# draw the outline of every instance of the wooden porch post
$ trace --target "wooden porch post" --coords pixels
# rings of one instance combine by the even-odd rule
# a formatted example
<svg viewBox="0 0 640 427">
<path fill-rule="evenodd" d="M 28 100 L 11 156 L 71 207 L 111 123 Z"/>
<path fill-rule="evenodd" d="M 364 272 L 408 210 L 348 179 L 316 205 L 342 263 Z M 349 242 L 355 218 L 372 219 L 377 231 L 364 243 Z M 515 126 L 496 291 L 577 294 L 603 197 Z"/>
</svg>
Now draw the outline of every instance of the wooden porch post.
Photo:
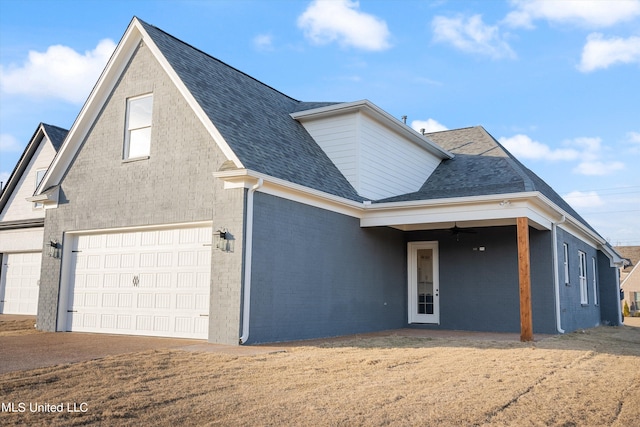
<svg viewBox="0 0 640 427">
<path fill-rule="evenodd" d="M 518 258 L 519 280 L 520 306 L 521 341 L 532 341 L 533 337 L 531 295 L 530 254 L 529 241 L 529 232 L 528 219 L 525 217 L 517 217 L 517 224 Z"/>
</svg>

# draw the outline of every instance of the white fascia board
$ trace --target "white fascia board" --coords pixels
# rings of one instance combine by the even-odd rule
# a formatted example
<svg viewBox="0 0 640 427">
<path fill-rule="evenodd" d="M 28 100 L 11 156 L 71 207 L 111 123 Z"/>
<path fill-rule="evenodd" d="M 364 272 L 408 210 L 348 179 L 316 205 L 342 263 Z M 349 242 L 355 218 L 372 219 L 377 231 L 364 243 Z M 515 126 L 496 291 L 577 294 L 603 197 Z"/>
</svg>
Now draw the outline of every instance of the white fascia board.
<svg viewBox="0 0 640 427">
<path fill-rule="evenodd" d="M 539 230 L 551 230 L 553 225 L 566 216 L 565 224 L 570 223 L 572 234 L 582 236 L 582 240 L 604 251 L 612 259 L 620 259 L 607 249 L 606 242 L 539 192 L 535 191 L 529 192 L 454 198 L 382 203 L 360 203 L 247 169 L 238 169 L 214 172 L 214 177 L 224 180 L 224 189 L 237 188 L 251 188 L 261 178 L 265 184 L 257 191 L 358 218 L 362 227 L 386 226 L 404 230 L 421 229 L 419 224 L 446 224 L 449 228 L 451 223 L 467 221 L 480 221 L 492 225 L 513 225 L 518 217 L 528 217 L 531 226 Z"/>
<path fill-rule="evenodd" d="M 371 102 L 366 99 L 347 103 L 341 103 L 323 107 L 291 113 L 291 117 L 301 122 L 314 119 L 356 112 L 360 111 L 366 113 L 371 117 L 422 148 L 441 159 L 450 159 L 454 157 L 453 153 L 448 152 L 426 137 L 414 130 Z"/>
<path fill-rule="evenodd" d="M 260 179 L 264 180 L 263 186 L 257 191 L 316 207 L 359 218 L 361 227 L 388 226 L 400 229 L 410 229 L 412 225 L 434 223 L 450 223 L 454 221 L 487 221 L 495 224 L 496 220 L 513 219 L 520 217 L 529 217 L 532 226 L 538 229 L 550 229 L 552 222 L 547 212 L 532 203 L 521 194 L 493 196 L 481 196 L 473 198 L 441 199 L 430 201 L 416 201 L 373 204 L 356 202 L 246 169 L 215 172 L 214 177 L 224 180 L 224 188 L 250 188 Z M 500 205 L 505 199 L 508 195 L 509 204 Z M 516 201 L 517 197 L 522 201 Z"/>
<path fill-rule="evenodd" d="M 373 204 L 365 207 L 367 212 L 361 222 L 361 226 L 365 227 L 376 226 L 391 226 L 396 228 L 409 230 L 420 224 L 450 224 L 465 221 L 487 221 L 491 223 L 515 224 L 515 218 L 522 217 L 528 218 L 534 228 L 542 230 L 550 230 L 552 222 L 549 213 L 535 203 L 535 192 L 506 195 L 481 196 L 452 199 L 439 199 L 435 200 Z"/>
<path fill-rule="evenodd" d="M 622 262 L 622 258 L 608 247 L 607 241 L 595 232 L 586 226 L 580 221 L 554 203 L 545 196 L 540 193 L 539 197 L 543 202 L 566 218 L 567 220 L 557 226 L 566 231 L 593 247 L 602 250 L 612 261 L 612 263 L 618 263 Z"/>
<path fill-rule="evenodd" d="M 203 125 L 212 137 L 227 159 L 232 161 L 238 169 L 244 167 L 239 159 L 216 127 L 211 121 L 200 105 L 169 63 L 156 45 L 136 19 L 135 21 L 139 28 L 139 30 L 143 35 L 143 39 L 163 69 L 168 75 L 179 91 L 185 99 Z"/>
<path fill-rule="evenodd" d="M 138 21 L 134 18 L 116 48 L 72 126 L 69 132 L 37 190 L 35 194 L 39 194 L 45 189 L 59 184 L 85 139 L 109 96 L 116 84 L 119 77 L 125 69 L 128 62 L 134 53 L 142 38 Z"/>
<path fill-rule="evenodd" d="M 317 190 L 274 177 L 247 169 L 233 170 L 214 172 L 214 177 L 224 180 L 224 189 L 241 188 L 251 188 L 257 183 L 259 179 L 263 179 L 263 184 L 257 191 L 300 203 L 320 208 L 353 217 L 360 218 L 364 212 L 362 203 L 354 201 Z"/>
<path fill-rule="evenodd" d="M 241 163 L 218 131 L 164 57 L 150 37 L 135 17 L 130 24 L 73 124 L 65 140 L 36 191 L 35 195 L 40 194 L 43 190 L 59 184 L 85 139 L 121 75 L 141 42 L 145 43 L 175 85 L 187 101 L 225 155 L 241 168 Z"/>
</svg>

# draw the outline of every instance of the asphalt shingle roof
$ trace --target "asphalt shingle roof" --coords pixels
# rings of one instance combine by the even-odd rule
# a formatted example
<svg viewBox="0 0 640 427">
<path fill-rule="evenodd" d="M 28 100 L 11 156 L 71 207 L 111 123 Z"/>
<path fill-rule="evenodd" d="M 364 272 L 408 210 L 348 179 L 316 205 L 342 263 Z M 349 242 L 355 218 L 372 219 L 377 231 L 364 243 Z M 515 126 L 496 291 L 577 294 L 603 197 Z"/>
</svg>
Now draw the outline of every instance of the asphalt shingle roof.
<svg viewBox="0 0 640 427">
<path fill-rule="evenodd" d="M 566 212 L 597 233 L 572 207 L 543 180 L 521 163 L 481 126 L 465 128 L 425 134 L 427 137 L 445 149 L 455 154 L 453 159 L 445 160 L 441 163 L 423 185 L 419 191 L 378 201 L 383 202 L 421 200 L 503 194 L 538 191 Z"/>
<path fill-rule="evenodd" d="M 49 138 L 54 148 L 57 152 L 61 146 L 68 133 L 68 130 L 55 126 L 43 123 L 42 124 L 45 132 Z"/>
<path fill-rule="evenodd" d="M 140 20 L 141 24 L 237 156 L 246 168 L 331 194 L 357 201 L 363 200 L 331 160 L 300 123 L 290 117 L 290 113 L 336 104 L 329 102 L 302 102 L 294 99 L 147 23 Z M 455 154 L 454 158 L 442 162 L 417 192 L 384 199 L 375 202 L 411 201 L 537 191 L 595 232 L 583 218 L 548 185 L 514 157 L 481 126 L 426 134 L 427 137 L 446 150 Z"/>
<path fill-rule="evenodd" d="M 301 102 L 282 93 L 151 25 L 140 20 L 141 24 L 234 152 L 246 168 L 328 193 L 358 201 L 363 200 L 347 180 L 300 123 L 290 117 L 289 113 L 334 104 Z"/>
</svg>

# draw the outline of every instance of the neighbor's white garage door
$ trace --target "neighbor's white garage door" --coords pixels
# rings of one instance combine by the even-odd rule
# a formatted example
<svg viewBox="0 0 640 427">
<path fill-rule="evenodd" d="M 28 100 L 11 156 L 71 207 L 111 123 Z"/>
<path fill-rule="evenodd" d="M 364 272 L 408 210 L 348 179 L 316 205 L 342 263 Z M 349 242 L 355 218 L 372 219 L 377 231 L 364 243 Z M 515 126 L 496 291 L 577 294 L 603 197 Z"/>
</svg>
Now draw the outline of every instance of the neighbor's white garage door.
<svg viewBox="0 0 640 427">
<path fill-rule="evenodd" d="M 42 252 L 32 252 L 30 253 L 9 253 L 2 255 L 2 273 L 0 279 L 0 313 L 9 314 L 36 315 L 37 311 L 39 286 L 40 272 Z"/>
<path fill-rule="evenodd" d="M 76 236 L 71 259 L 71 276 L 67 321 L 67 330 L 76 331 L 207 339 L 208 338 L 212 227 L 199 227 Z"/>
</svg>

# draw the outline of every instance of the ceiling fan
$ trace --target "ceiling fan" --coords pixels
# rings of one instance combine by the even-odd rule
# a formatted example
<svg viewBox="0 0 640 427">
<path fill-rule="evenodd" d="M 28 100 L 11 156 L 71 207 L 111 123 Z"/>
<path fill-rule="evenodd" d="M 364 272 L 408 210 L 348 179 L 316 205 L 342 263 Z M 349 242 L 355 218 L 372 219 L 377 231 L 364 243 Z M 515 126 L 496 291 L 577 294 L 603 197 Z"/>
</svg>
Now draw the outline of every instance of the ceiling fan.
<svg viewBox="0 0 640 427">
<path fill-rule="evenodd" d="M 476 234 L 477 232 L 476 230 L 469 228 L 461 228 L 457 226 L 457 223 L 454 223 L 454 226 L 448 230 L 452 233 L 450 234 L 456 237 L 456 241 L 459 241 L 459 234 L 463 233 L 472 234 Z"/>
</svg>

